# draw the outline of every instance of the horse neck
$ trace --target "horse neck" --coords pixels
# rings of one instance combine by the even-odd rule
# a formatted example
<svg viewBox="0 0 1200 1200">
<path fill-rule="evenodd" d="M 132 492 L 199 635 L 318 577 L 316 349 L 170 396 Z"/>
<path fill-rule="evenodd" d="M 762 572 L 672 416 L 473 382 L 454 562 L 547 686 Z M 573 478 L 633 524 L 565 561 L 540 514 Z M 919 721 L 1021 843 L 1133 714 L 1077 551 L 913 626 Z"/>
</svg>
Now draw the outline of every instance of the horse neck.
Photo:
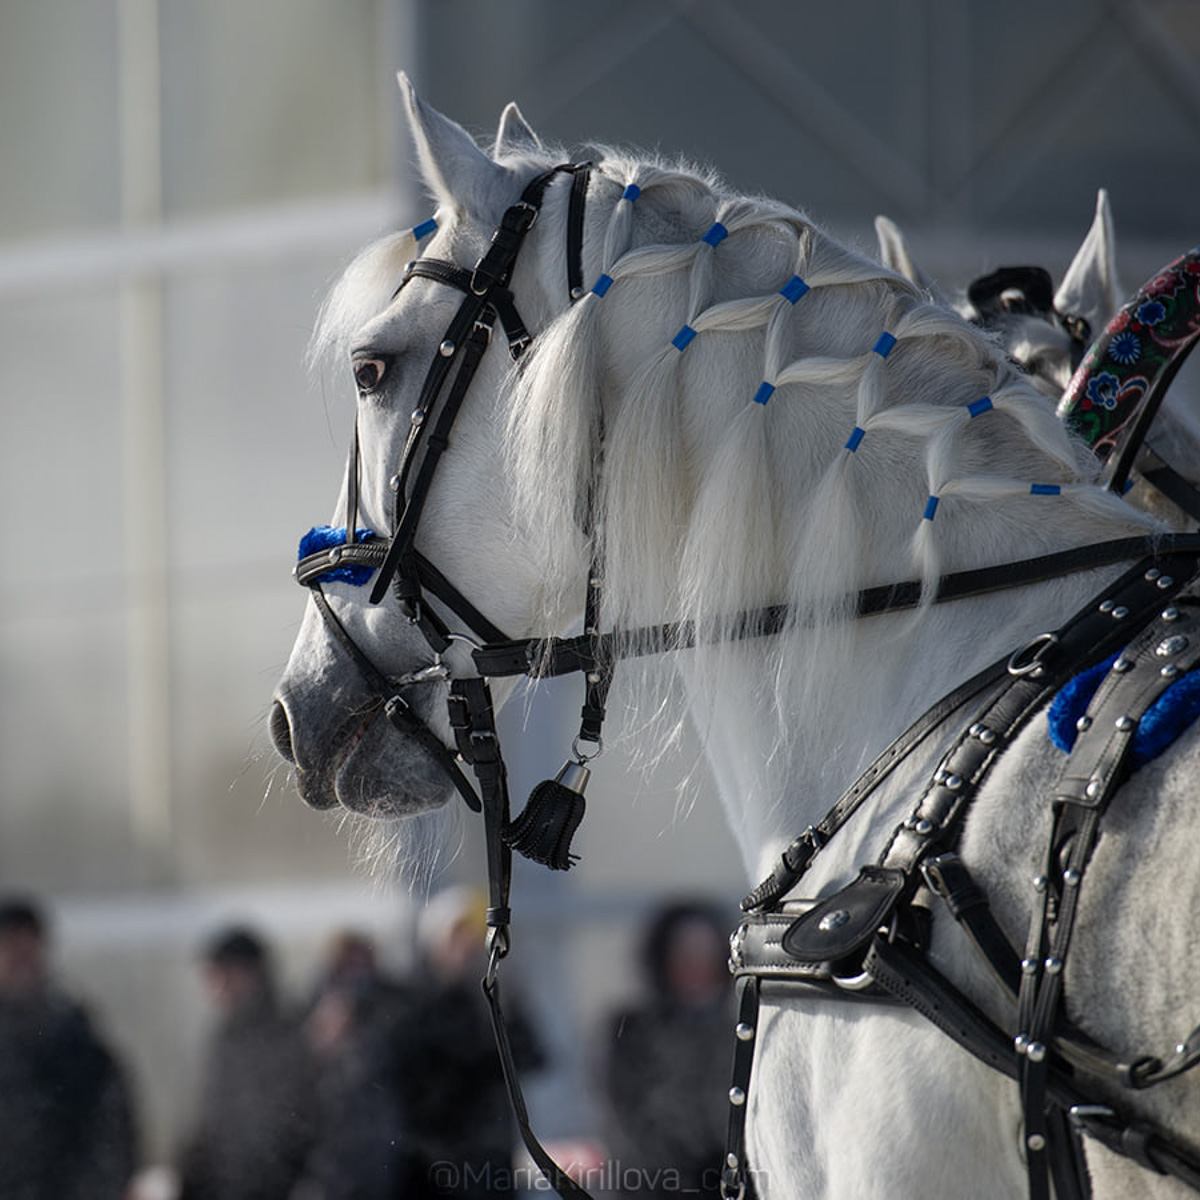
<svg viewBox="0 0 1200 1200">
<path fill-rule="evenodd" d="M 899 614 L 861 620 L 852 631 L 825 631 L 810 638 L 793 633 L 784 656 L 811 665 L 803 689 L 781 687 L 780 650 L 763 639 L 724 649 L 719 667 L 682 656 L 677 666 L 687 698 L 687 706 L 751 882 L 767 875 L 784 846 L 808 826 L 819 821 L 841 794 L 879 753 L 930 706 L 965 679 L 1030 642 L 1036 635 L 1056 628 L 1126 567 L 1120 566 L 938 606 L 922 616 Z M 853 857 L 857 843 L 843 836 L 834 847 L 834 858 L 844 850 Z M 906 812 L 912 798 L 899 795 L 895 800 Z M 816 640 L 831 634 L 836 650 Z M 842 873 L 855 863 L 842 862 Z"/>
</svg>

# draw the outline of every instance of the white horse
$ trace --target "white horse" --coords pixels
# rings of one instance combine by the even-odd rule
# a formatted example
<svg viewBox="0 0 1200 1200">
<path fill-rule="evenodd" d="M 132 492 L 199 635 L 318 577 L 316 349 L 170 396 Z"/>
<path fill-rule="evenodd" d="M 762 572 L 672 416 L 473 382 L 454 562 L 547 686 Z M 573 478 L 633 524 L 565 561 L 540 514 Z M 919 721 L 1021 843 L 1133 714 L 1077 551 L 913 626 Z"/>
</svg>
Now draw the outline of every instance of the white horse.
<svg viewBox="0 0 1200 1200">
<path fill-rule="evenodd" d="M 1131 564 L 1100 567 L 990 594 L 856 621 L 847 598 L 867 586 L 920 579 L 928 602 L 940 575 L 1156 530 L 1154 521 L 1096 486 L 1093 458 L 1061 428 L 1050 405 L 986 337 L 895 273 L 846 249 L 786 204 L 734 194 L 711 176 L 637 155 L 597 149 L 587 189 L 581 248 L 587 295 L 567 298 L 570 177 L 552 180 L 511 284 L 534 345 L 516 370 L 498 345 L 484 354 L 421 514 L 416 547 L 510 638 L 578 633 L 589 576 L 598 559 L 605 630 L 690 619 L 700 628 L 736 633 L 735 613 L 786 603 L 786 627 L 765 637 L 714 639 L 658 660 L 681 680 L 687 713 L 658 713 L 652 696 L 640 718 L 652 739 L 686 718 L 697 727 L 751 883 L 769 873 L 786 844 L 820 817 L 870 759 L 952 686 L 1060 624 Z M 766 991 L 748 1107 L 750 1167 L 763 1197 L 886 1198 L 1016 1197 L 1025 1194 L 1024 1140 L 1016 1086 L 958 1047 L 910 1009 Z M 1088 1034 L 1122 1052 L 1166 1052 L 1200 1021 L 1200 963 L 1191 948 L 1200 888 L 1189 831 L 1196 827 L 1197 738 L 1190 732 L 1130 778 L 1116 798 L 1087 876 L 1065 981 L 1066 1011 Z M 311 602 L 276 698 L 271 731 L 307 802 L 391 819 L 445 807 L 454 793 L 437 748 L 390 725 L 360 670 Z M 417 276 L 396 291 L 415 240 L 404 232 L 366 250 L 325 307 L 320 344 L 347 357 L 358 386 L 358 524 L 386 536 L 416 392 L 461 298 L 439 280 Z M 402 83 L 423 179 L 437 201 L 436 232 L 425 252 L 469 268 L 528 181 L 558 162 L 510 105 L 490 155 Z M 978 795 L 959 848 L 1012 941 L 1023 945 L 1050 827 L 1050 788 L 1061 759 L 1039 718 L 1026 726 Z M 424 683 L 432 651 L 390 595 L 373 606 L 353 583 L 325 583 L 328 606 L 382 675 L 403 679 L 411 710 L 451 746 L 442 682 Z M 819 854 L 801 889 L 809 897 L 829 895 L 877 857 L 957 730 L 948 729 L 903 765 Z M 951 919 L 934 917 L 931 959 L 1012 1035 L 1012 1017 Z M 1088 1160 L 1096 1197 L 1191 1195 L 1181 1185 L 1088 1142 Z M 1200 1117 L 1198 1084 L 1186 1075 L 1129 1101 L 1186 1142 Z M 473 674 L 467 647 L 456 641 L 443 656 L 452 675 Z M 452 632 L 468 632 L 449 609 L 433 604 Z"/>
</svg>

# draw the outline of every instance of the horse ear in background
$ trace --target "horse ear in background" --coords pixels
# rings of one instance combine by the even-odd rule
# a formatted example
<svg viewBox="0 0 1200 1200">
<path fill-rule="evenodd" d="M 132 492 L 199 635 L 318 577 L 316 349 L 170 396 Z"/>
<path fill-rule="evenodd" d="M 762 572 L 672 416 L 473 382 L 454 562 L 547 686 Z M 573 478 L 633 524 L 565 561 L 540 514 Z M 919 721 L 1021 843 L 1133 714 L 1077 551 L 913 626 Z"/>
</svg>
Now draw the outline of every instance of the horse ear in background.
<svg viewBox="0 0 1200 1200">
<path fill-rule="evenodd" d="M 907 279 L 929 295 L 934 302 L 949 307 L 953 307 L 936 283 L 916 262 L 912 255 L 905 236 L 895 222 L 883 215 L 878 215 L 874 223 L 878 241 L 880 258 L 884 265 Z"/>
<path fill-rule="evenodd" d="M 1099 189 L 1092 225 L 1063 278 L 1054 298 L 1054 310 L 1061 314 L 1072 314 L 1086 319 L 1095 337 L 1112 318 L 1123 300 L 1123 291 L 1117 277 L 1114 225 L 1107 190 Z"/>
<path fill-rule="evenodd" d="M 536 153 L 544 150 L 541 141 L 526 121 L 515 103 L 510 102 L 505 108 L 501 116 L 492 155 L 497 160 L 525 153 Z"/>
</svg>

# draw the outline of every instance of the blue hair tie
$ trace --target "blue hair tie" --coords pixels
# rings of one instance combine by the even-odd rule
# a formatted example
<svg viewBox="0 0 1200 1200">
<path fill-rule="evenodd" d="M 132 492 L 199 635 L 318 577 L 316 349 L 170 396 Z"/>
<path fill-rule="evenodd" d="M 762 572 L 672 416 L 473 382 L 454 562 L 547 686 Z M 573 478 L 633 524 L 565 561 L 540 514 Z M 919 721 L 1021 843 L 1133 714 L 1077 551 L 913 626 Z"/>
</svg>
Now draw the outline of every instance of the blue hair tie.
<svg viewBox="0 0 1200 1200">
<path fill-rule="evenodd" d="M 865 429 L 856 425 L 853 429 L 844 447 L 848 452 L 855 453 L 865 436 Z"/>
<path fill-rule="evenodd" d="M 775 385 L 768 382 L 764 381 L 759 387 L 753 398 L 755 403 L 765 406 L 768 402 L 776 389 Z"/>
<path fill-rule="evenodd" d="M 990 397 L 985 396 L 967 405 L 967 410 L 971 418 L 975 418 L 988 411 L 992 410 L 994 406 Z"/>
<path fill-rule="evenodd" d="M 603 273 L 598 278 L 592 290 L 594 294 L 600 297 L 604 296 L 612 285 L 614 281 L 610 275 Z"/>
<path fill-rule="evenodd" d="M 1056 496 L 1061 494 L 1061 486 L 1052 484 L 1039 484 L 1035 483 L 1030 486 L 1029 494 L 1034 495 Z"/>
<path fill-rule="evenodd" d="M 714 248 L 722 241 L 730 235 L 725 226 L 719 222 L 714 222 L 701 240 Z"/>
<path fill-rule="evenodd" d="M 939 496 L 929 494 L 923 516 L 923 520 L 933 521 L 939 504 Z"/>
<path fill-rule="evenodd" d="M 672 338 L 671 343 L 676 349 L 682 353 L 696 336 L 696 331 L 689 325 L 685 324 L 676 335 Z"/>
<path fill-rule="evenodd" d="M 779 294 L 794 305 L 804 294 L 810 290 L 810 286 L 799 275 L 793 275 L 789 281 L 779 290 Z"/>
<path fill-rule="evenodd" d="M 635 203 L 641 193 L 641 189 L 638 185 L 630 183 L 625 188 L 620 199 Z"/>
<path fill-rule="evenodd" d="M 889 332 L 883 332 L 879 337 L 873 347 L 873 352 L 879 354 L 882 358 L 886 358 L 897 342 L 897 338 Z"/>
<path fill-rule="evenodd" d="M 430 218 L 413 227 L 411 232 L 415 240 L 419 241 L 436 231 L 437 227 L 436 219 Z"/>
</svg>

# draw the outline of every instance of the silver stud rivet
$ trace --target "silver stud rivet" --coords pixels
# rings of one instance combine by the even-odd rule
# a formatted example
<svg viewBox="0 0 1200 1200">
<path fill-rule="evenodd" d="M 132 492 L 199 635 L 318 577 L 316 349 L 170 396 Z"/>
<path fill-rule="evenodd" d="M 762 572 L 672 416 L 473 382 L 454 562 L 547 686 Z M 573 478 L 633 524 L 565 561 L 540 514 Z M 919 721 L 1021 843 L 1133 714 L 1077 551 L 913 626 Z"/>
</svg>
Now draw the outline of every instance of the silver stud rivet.
<svg viewBox="0 0 1200 1200">
<path fill-rule="evenodd" d="M 1110 613 L 1115 606 L 1113 601 L 1110 599 L 1102 602 L 1099 606 L 1099 611 L 1103 613 Z"/>
<path fill-rule="evenodd" d="M 589 672 L 586 677 L 588 682 L 593 684 L 601 682 L 601 674 L 597 672 Z"/>
<path fill-rule="evenodd" d="M 1174 582 L 1173 578 L 1167 575 L 1162 575 L 1156 582 L 1156 586 L 1160 589 L 1165 590 L 1173 586 Z"/>
<path fill-rule="evenodd" d="M 1174 663 L 1168 663 L 1160 669 L 1160 675 L 1167 678 L 1173 678 L 1181 673 L 1178 665 Z"/>
<path fill-rule="evenodd" d="M 1063 966 L 1062 959 L 1056 956 L 1050 956 L 1045 959 L 1044 965 L 1046 972 L 1052 975 L 1061 973 Z"/>
<path fill-rule="evenodd" d="M 1032 880 L 1035 891 L 1039 893 L 1045 892 L 1048 886 L 1048 882 L 1045 876 L 1039 875 Z"/>
<path fill-rule="evenodd" d="M 1114 619 L 1123 619 L 1129 615 L 1129 609 L 1125 606 L 1118 606 L 1113 608 L 1111 614 Z"/>
<path fill-rule="evenodd" d="M 1033 1134 L 1028 1137 L 1026 1142 L 1028 1149 L 1035 1152 L 1039 1152 L 1046 1148 L 1046 1140 L 1044 1136 L 1040 1134 Z"/>
<path fill-rule="evenodd" d="M 1076 868 L 1068 868 L 1063 874 L 1062 878 L 1065 884 L 1072 887 L 1077 886 L 1081 880 L 1081 874 Z"/>
<path fill-rule="evenodd" d="M 342 552 L 341 548 L 335 546 L 328 551 L 328 558 L 331 563 L 337 563 L 342 558 Z"/>
<path fill-rule="evenodd" d="M 737 1169 L 740 1160 L 736 1154 L 729 1152 L 726 1157 L 726 1165 L 731 1169 Z"/>
<path fill-rule="evenodd" d="M 1127 715 L 1122 715 L 1116 719 L 1114 723 L 1117 730 L 1123 732 L 1127 732 L 1135 727 L 1136 722 L 1132 718 Z"/>
<path fill-rule="evenodd" d="M 1113 664 L 1113 671 L 1120 673 L 1128 672 L 1134 665 L 1132 660 L 1124 657 L 1119 657 Z"/>
<path fill-rule="evenodd" d="M 920 819 L 915 824 L 914 829 L 917 834 L 923 836 L 929 834 L 933 829 L 932 823 L 926 819 Z"/>
<path fill-rule="evenodd" d="M 745 1042 L 753 1040 L 755 1033 L 754 1027 L 744 1022 L 739 1022 L 735 1028 L 735 1035 L 738 1040 Z"/>
<path fill-rule="evenodd" d="M 818 923 L 818 929 L 822 932 L 831 932 L 848 922 L 851 918 L 849 911 L 844 909 L 837 909 L 825 914 Z"/>
<path fill-rule="evenodd" d="M 1036 960 L 1032 958 L 1026 958 L 1021 961 L 1021 968 L 1023 973 L 1027 975 L 1033 975 L 1037 973 L 1038 968 L 1038 964 Z"/>
<path fill-rule="evenodd" d="M 1014 1039 L 1014 1049 L 1018 1056 L 1023 1055 L 1026 1051 L 1028 1044 L 1028 1036 L 1022 1033 L 1017 1035 Z"/>
<path fill-rule="evenodd" d="M 1188 1048 L 1187 1043 L 1180 1043 L 1175 1046 L 1175 1053 L 1179 1054 L 1183 1054 L 1187 1052 Z"/>
<path fill-rule="evenodd" d="M 1093 722 L 1091 717 L 1085 714 L 1079 717 L 1076 722 L 1076 728 L 1078 732 L 1083 732 L 1089 729 Z"/>
<path fill-rule="evenodd" d="M 578 300 L 585 294 L 583 288 L 579 286 L 571 288 L 570 294 L 571 300 Z"/>
<path fill-rule="evenodd" d="M 392 476 L 389 480 L 389 486 L 392 491 L 398 491 L 401 483 L 400 475 L 397 473 Z"/>
<path fill-rule="evenodd" d="M 1180 610 L 1175 606 L 1169 606 L 1161 612 L 1161 617 L 1164 621 L 1173 622 L 1180 619 Z"/>
<path fill-rule="evenodd" d="M 1156 568 L 1151 568 L 1145 573 L 1144 577 L 1146 581 L 1153 582 L 1161 576 L 1161 571 Z"/>
<path fill-rule="evenodd" d="M 1085 791 L 1085 795 L 1090 798 L 1094 798 L 1099 795 L 1102 789 L 1102 785 L 1100 781 L 1093 779 L 1086 786 Z"/>
<path fill-rule="evenodd" d="M 1026 1055 L 1031 1062 L 1037 1063 L 1044 1060 L 1046 1053 L 1046 1048 L 1041 1042 L 1035 1041 L 1030 1041 L 1026 1048 Z"/>
<path fill-rule="evenodd" d="M 984 746 L 989 746 L 995 743 L 997 736 L 993 730 L 984 727 L 978 735 L 980 741 Z"/>
<path fill-rule="evenodd" d="M 1155 648 L 1155 655 L 1161 657 L 1168 657 L 1179 654 L 1188 647 L 1189 643 L 1188 639 L 1182 635 L 1174 635 L 1162 640 Z"/>
<path fill-rule="evenodd" d="M 944 781 L 944 786 L 951 791 L 957 791 L 961 789 L 963 781 L 959 775 L 951 774 Z"/>
<path fill-rule="evenodd" d="M 728 1095 L 730 1104 L 734 1106 L 741 1106 L 745 1104 L 746 1096 L 743 1089 L 735 1086 L 730 1088 Z"/>
<path fill-rule="evenodd" d="M 439 352 L 442 357 L 452 357 L 456 350 L 456 345 L 452 340 L 447 339 L 442 341 L 439 347 Z"/>
</svg>

